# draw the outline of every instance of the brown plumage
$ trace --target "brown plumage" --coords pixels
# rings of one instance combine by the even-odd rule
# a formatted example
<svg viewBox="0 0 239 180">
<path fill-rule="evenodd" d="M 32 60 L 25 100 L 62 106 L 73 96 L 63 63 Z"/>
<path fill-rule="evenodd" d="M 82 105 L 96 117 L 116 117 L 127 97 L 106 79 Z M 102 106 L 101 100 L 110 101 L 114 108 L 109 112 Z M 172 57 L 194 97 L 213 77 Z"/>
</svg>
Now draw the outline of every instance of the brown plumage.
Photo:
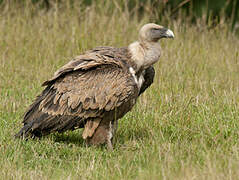
<svg viewBox="0 0 239 180">
<path fill-rule="evenodd" d="M 24 116 L 24 127 L 14 136 L 19 137 L 26 137 L 34 136 L 39 137 L 54 132 L 63 132 L 67 130 L 73 130 L 77 128 L 85 128 L 82 135 L 87 141 L 87 143 L 96 145 L 100 144 L 107 143 L 108 147 L 112 148 L 111 141 L 117 127 L 117 120 L 130 111 L 133 106 L 136 102 L 137 97 L 147 89 L 152 84 L 154 76 L 154 70 L 152 66 L 158 59 L 160 54 L 157 40 L 165 36 L 173 37 L 173 34 L 168 33 L 167 29 L 155 24 L 146 24 L 141 30 L 139 37 L 139 42 L 132 43 L 129 47 L 123 48 L 101 47 L 88 51 L 72 60 L 57 71 L 51 79 L 42 84 L 46 87 L 41 94 L 37 97 Z M 148 36 L 152 37 L 150 41 Z M 152 32 L 158 30 L 160 32 Z"/>
</svg>

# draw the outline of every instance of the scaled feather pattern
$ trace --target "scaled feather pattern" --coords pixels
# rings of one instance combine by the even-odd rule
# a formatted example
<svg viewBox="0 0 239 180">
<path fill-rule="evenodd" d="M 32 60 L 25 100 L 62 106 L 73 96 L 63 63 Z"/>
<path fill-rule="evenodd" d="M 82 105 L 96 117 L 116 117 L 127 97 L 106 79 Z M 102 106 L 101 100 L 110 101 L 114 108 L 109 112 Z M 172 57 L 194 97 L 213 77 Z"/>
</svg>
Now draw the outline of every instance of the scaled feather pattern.
<svg viewBox="0 0 239 180">
<path fill-rule="evenodd" d="M 123 48 L 105 47 L 100 47 L 87 51 L 83 54 L 78 56 L 62 67 L 57 71 L 51 79 L 43 83 L 44 89 L 25 113 L 23 122 L 24 126 L 15 136 L 27 138 L 30 137 L 39 137 L 54 132 L 63 132 L 69 130 L 74 130 L 78 128 L 85 128 L 82 135 L 88 144 L 98 145 L 106 143 L 108 148 L 112 149 L 112 140 L 117 128 L 117 124 L 118 119 L 124 116 L 135 104 L 137 99 L 153 82 L 155 72 L 152 66 L 160 56 L 160 47 L 157 41 L 162 38 L 166 31 L 162 26 L 150 23 L 142 27 L 139 34 L 139 41 L 135 42 L 127 47 Z M 156 30 L 158 28 L 158 38 L 156 41 L 157 34 Z M 146 36 L 154 37 L 153 40 Z M 154 33 L 153 36 L 149 33 Z M 143 38 L 145 36 L 148 38 Z"/>
</svg>

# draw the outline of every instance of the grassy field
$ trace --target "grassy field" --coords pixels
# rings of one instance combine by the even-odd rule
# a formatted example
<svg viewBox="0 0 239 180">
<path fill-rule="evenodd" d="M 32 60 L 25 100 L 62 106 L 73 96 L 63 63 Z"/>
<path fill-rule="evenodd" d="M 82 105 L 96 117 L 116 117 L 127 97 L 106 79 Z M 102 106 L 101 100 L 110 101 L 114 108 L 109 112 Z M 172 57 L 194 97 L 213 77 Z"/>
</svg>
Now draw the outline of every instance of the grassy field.
<svg viewBox="0 0 239 180">
<path fill-rule="evenodd" d="M 55 8 L 48 12 L 36 12 L 30 8 L 25 10 L 9 8 L 1 14 L 0 19 L 0 172 L 0 179 L 135 179 L 190 179 L 238 179 L 239 175 L 239 45 L 239 39 L 230 32 L 225 23 L 209 30 L 199 22 L 197 25 L 188 25 L 182 24 L 178 21 L 169 21 L 168 26 L 175 34 L 175 40 L 161 40 L 163 52 L 159 62 L 155 65 L 156 75 L 154 83 L 138 101 L 137 105 L 125 117 L 120 120 L 114 152 L 110 152 L 104 147 L 86 147 L 81 136 L 82 130 L 60 134 L 52 134 L 40 140 L 14 140 L 13 136 L 21 127 L 22 115 L 33 100 L 42 90 L 41 83 L 52 76 L 55 71 L 73 57 L 90 48 L 104 45 L 122 47 L 137 39 L 137 32 L 141 25 L 154 20 L 147 16 L 140 20 L 126 12 L 122 12 L 118 9 L 112 11 L 110 15 L 108 10 L 93 5 L 83 10 L 80 6 L 72 10 Z"/>
</svg>

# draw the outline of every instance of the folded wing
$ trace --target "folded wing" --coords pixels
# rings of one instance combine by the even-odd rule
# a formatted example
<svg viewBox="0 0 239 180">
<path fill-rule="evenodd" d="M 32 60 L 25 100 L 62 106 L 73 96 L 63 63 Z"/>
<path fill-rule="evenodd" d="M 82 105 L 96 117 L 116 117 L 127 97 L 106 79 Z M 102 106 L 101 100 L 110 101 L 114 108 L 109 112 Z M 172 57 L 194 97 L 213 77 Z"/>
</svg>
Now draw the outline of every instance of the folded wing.
<svg viewBox="0 0 239 180">
<path fill-rule="evenodd" d="M 36 136 L 40 136 L 55 131 L 61 132 L 66 130 L 84 126 L 84 120 L 91 118 L 99 118 L 103 117 L 105 112 L 113 110 L 118 107 L 134 98 L 135 99 L 138 95 L 139 91 L 133 77 L 120 61 L 115 61 L 115 59 L 109 56 L 105 56 L 96 52 L 91 52 L 91 53 L 79 56 L 58 70 L 52 79 L 43 83 L 46 87 L 42 94 L 36 98 L 35 102 L 31 105 L 29 109 L 25 114 L 23 124 L 24 122 L 24 127 L 22 129 L 16 136 L 21 136 L 30 134 L 34 134 Z"/>
</svg>

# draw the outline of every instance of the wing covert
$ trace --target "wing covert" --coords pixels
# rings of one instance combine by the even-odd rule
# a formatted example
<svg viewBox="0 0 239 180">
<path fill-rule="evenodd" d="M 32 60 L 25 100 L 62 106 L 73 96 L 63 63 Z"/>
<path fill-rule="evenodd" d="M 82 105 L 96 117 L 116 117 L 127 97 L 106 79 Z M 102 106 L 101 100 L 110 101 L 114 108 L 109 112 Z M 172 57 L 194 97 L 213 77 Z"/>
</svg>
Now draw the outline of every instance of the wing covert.
<svg viewBox="0 0 239 180">
<path fill-rule="evenodd" d="M 102 65 L 88 71 L 84 71 L 80 70 L 74 71 L 68 73 L 64 76 L 59 78 L 51 85 L 51 89 L 45 97 L 41 102 L 39 106 L 39 110 L 52 115 L 73 115 L 84 118 L 94 117 L 99 116 L 105 111 L 109 111 L 114 109 L 118 107 L 123 103 L 127 102 L 132 98 L 136 98 L 138 94 L 138 89 L 136 84 L 131 74 L 124 69 L 120 68 L 115 65 Z"/>
</svg>

